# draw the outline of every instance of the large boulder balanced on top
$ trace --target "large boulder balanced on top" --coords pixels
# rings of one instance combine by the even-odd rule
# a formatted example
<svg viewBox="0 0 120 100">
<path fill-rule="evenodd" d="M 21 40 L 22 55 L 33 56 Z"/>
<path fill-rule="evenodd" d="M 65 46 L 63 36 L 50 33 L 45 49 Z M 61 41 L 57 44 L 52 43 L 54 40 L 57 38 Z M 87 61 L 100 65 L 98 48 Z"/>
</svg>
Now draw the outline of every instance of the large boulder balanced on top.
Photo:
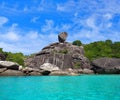
<svg viewBox="0 0 120 100">
<path fill-rule="evenodd" d="M 45 47 L 38 53 L 33 56 L 30 57 L 25 60 L 25 65 L 32 68 L 36 68 L 40 69 L 38 68 L 45 63 L 50 63 L 57 66 L 61 69 L 64 70 L 68 68 L 76 69 L 83 68 L 83 69 L 86 68 L 90 69 L 91 68 L 89 60 L 84 56 L 84 50 L 83 46 L 77 46 L 73 45 L 70 43 L 66 42 L 62 43 L 57 42 L 52 44 L 51 44 Z"/>
<path fill-rule="evenodd" d="M 59 42 L 64 43 L 65 42 L 67 37 L 67 33 L 65 32 L 63 32 L 59 34 L 58 37 Z"/>
<path fill-rule="evenodd" d="M 106 74 L 104 73 L 109 74 L 120 74 L 120 59 L 116 58 L 100 58 L 92 61 L 93 69 L 95 73 L 98 73 L 103 74 L 101 73 Z"/>
</svg>

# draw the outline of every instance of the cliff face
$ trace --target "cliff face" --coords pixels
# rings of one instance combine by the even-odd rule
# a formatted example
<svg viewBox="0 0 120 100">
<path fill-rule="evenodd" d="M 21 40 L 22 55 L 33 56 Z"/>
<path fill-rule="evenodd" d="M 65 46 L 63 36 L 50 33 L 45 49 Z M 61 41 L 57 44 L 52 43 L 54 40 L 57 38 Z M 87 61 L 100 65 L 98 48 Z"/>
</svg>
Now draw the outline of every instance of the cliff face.
<svg viewBox="0 0 120 100">
<path fill-rule="evenodd" d="M 50 44 L 50 45 L 45 47 L 38 53 L 33 57 L 31 57 L 25 60 L 26 67 L 27 66 L 28 66 L 32 68 L 39 68 L 42 64 L 46 63 L 50 63 L 57 66 L 61 69 L 65 69 L 69 68 L 76 69 L 83 68 L 81 69 L 86 68 L 90 69 L 91 67 L 89 61 L 84 55 L 84 50 L 83 46 L 77 46 L 70 44 L 72 43 L 65 42 L 63 43 L 59 42 L 55 42 L 57 43 Z"/>
</svg>

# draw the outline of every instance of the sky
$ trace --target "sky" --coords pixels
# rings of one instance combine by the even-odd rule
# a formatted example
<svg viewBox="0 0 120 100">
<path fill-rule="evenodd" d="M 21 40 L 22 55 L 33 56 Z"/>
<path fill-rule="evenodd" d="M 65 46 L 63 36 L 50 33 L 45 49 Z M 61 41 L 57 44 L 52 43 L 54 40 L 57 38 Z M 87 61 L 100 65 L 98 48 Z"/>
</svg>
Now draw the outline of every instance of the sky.
<svg viewBox="0 0 120 100">
<path fill-rule="evenodd" d="M 120 41 L 120 0 L 0 0 L 0 48 L 3 48 L 4 51 L 17 52 L 21 52 L 25 54 L 30 54 L 38 52 L 44 47 L 52 43 L 57 42 L 58 42 L 58 34 L 64 31 L 68 33 L 67 43 L 68 42 L 72 42 L 75 40 L 79 40 L 83 43 L 86 44 L 97 41 L 103 41 L 109 39 L 113 41 L 113 42 L 118 41 Z"/>
</svg>

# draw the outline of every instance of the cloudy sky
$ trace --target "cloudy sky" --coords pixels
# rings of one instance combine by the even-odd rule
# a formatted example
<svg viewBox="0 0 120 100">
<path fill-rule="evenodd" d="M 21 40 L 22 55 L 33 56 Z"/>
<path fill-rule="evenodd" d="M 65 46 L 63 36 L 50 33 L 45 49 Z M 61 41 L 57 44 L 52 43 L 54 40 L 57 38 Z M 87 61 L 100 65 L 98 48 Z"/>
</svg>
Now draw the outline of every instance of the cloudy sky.
<svg viewBox="0 0 120 100">
<path fill-rule="evenodd" d="M 89 43 L 91 42 L 103 40 L 110 39 L 113 41 L 120 41 L 120 0 L 0 0 L 0 48 L 4 48 L 2 49 L 6 51 L 17 52 L 22 52 L 25 54 L 29 54 L 40 51 L 43 47 L 53 42 L 57 42 L 57 35 L 61 32 L 65 31 L 69 33 L 67 40 L 69 42 L 71 42 L 75 40 L 81 40 L 82 43 Z"/>
</svg>

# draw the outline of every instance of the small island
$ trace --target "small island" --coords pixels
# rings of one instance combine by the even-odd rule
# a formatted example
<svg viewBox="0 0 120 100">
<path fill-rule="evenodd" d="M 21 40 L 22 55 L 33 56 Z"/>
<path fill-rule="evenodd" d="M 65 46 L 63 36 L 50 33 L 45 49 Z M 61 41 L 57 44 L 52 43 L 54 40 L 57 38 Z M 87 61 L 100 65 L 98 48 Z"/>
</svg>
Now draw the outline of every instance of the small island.
<svg viewBox="0 0 120 100">
<path fill-rule="evenodd" d="M 66 42 L 66 41 L 68 34 L 67 32 L 63 32 L 59 34 L 58 35 L 58 42 L 54 43 L 51 44 L 45 47 L 39 52 L 26 57 L 21 53 L 17 53 L 15 54 L 4 52 L 1 49 L 0 58 L 0 76 L 22 76 L 41 75 L 72 75 L 91 74 L 120 74 L 120 57 L 119 52 L 120 42 L 117 42 L 113 44 L 111 40 L 106 40 L 105 42 L 101 41 L 96 42 L 89 44 L 82 44 L 80 40 L 77 40 L 72 43 Z M 114 48 L 117 47 L 119 48 Z"/>
</svg>

